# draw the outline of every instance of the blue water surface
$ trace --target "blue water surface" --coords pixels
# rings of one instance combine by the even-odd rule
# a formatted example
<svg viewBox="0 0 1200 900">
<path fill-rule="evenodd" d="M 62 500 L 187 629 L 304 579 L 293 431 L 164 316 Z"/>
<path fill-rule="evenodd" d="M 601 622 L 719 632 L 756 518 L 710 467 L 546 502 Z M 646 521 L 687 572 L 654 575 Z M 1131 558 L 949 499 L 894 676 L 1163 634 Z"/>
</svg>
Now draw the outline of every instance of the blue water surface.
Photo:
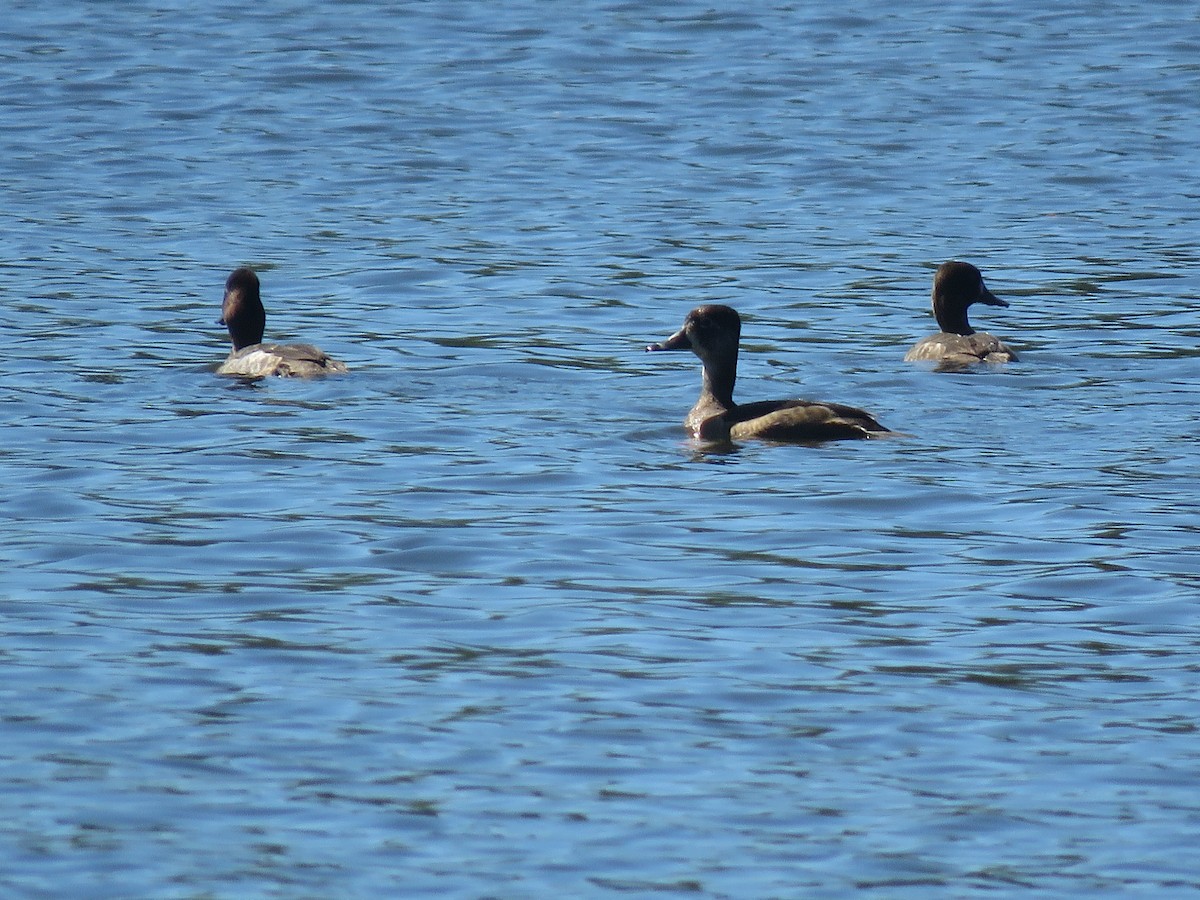
<svg viewBox="0 0 1200 900">
<path fill-rule="evenodd" d="M 500 2 L 16 3 L 0 29 L 0 325 L 6 350 L 0 454 L 0 893 L 7 897 L 754 897 L 1179 896 L 1200 889 L 1199 601 L 1197 403 L 1200 19 L 1191 3 L 748 3 Z M 643 353 L 702 302 L 731 303 L 744 316 L 739 398 L 808 396 L 862 405 L 905 438 L 809 446 L 696 446 L 680 424 L 700 385 L 694 357 Z M 927 306 L 933 268 L 949 257 L 972 260 L 1010 308 L 976 308 L 975 322 L 1018 348 L 1020 363 L 975 373 L 939 373 L 901 361 L 908 346 L 936 328 Z M 271 340 L 311 340 L 353 368 L 345 378 L 246 382 L 213 375 L 229 346 L 218 319 L 223 279 L 239 264 L 260 272 Z"/>
</svg>

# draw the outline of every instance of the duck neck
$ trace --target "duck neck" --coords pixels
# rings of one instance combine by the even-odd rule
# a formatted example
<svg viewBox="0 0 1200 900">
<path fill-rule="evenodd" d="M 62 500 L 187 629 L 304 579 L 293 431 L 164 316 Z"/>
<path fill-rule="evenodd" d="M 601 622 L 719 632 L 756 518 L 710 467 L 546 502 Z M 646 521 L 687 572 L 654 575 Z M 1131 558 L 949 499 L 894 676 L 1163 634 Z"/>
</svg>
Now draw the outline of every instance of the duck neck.
<svg viewBox="0 0 1200 900">
<path fill-rule="evenodd" d="M 704 362 L 700 403 L 719 405 L 724 410 L 732 409 L 735 405 L 733 398 L 733 391 L 735 383 L 737 358 L 735 353 L 728 361 L 705 360 Z"/>
<path fill-rule="evenodd" d="M 934 301 L 934 311 L 940 330 L 944 333 L 963 335 L 972 335 L 974 331 L 968 322 L 967 307 L 950 306 L 941 301 Z"/>
<path fill-rule="evenodd" d="M 718 418 L 734 409 L 735 405 L 732 399 L 732 394 L 735 377 L 735 368 L 711 367 L 707 361 L 704 366 L 701 393 L 685 420 L 685 425 L 691 429 L 698 438 L 704 435 L 705 423 Z"/>
</svg>

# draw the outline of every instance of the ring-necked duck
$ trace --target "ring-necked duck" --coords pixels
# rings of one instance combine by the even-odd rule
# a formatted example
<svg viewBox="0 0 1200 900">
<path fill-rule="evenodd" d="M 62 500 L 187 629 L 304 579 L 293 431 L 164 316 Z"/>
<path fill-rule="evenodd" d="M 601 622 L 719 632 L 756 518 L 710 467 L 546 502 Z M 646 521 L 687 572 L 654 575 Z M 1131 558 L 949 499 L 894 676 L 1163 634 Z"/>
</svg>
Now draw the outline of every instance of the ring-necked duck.
<svg viewBox="0 0 1200 900">
<path fill-rule="evenodd" d="M 306 344 L 262 344 L 266 312 L 261 301 L 259 279 L 250 268 L 242 267 L 232 272 L 226 282 L 220 323 L 227 326 L 232 343 L 232 352 L 217 371 L 218 375 L 257 377 L 274 375 L 303 377 L 348 372 L 345 364 L 330 357 L 316 347 Z"/>
<path fill-rule="evenodd" d="M 905 361 L 936 361 L 939 369 L 960 369 L 980 362 L 1001 363 L 1017 360 L 1017 355 L 994 335 L 973 331 L 968 321 L 968 307 L 975 302 L 1007 308 L 1008 303 L 995 295 L 987 288 L 978 269 L 969 263 L 949 261 L 942 264 L 935 273 L 932 297 L 932 307 L 941 331 L 920 341 L 909 350 L 905 357 Z"/>
<path fill-rule="evenodd" d="M 796 399 L 736 404 L 732 396 L 735 382 L 741 323 L 737 311 L 725 305 L 705 305 L 691 311 L 680 330 L 665 341 L 648 346 L 646 351 L 692 350 L 703 363 L 702 393 L 684 422 L 695 438 L 711 441 L 724 441 L 752 438 L 780 441 L 811 442 L 846 438 L 859 439 L 893 433 L 863 410 L 845 405 Z"/>
</svg>

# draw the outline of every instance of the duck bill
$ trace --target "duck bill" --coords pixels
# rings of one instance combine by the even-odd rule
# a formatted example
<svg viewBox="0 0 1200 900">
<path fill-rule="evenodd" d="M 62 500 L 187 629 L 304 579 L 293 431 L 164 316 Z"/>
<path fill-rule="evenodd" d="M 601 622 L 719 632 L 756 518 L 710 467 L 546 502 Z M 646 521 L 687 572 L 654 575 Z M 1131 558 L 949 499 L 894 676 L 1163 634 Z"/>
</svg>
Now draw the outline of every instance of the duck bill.
<svg viewBox="0 0 1200 900">
<path fill-rule="evenodd" d="M 692 349 L 692 344 L 685 331 L 682 329 L 664 341 L 647 346 L 647 352 L 662 351 L 689 350 Z"/>
<path fill-rule="evenodd" d="M 1003 307 L 1008 307 L 1008 302 L 992 293 L 985 285 L 983 287 L 978 301 L 988 305 Z"/>
</svg>

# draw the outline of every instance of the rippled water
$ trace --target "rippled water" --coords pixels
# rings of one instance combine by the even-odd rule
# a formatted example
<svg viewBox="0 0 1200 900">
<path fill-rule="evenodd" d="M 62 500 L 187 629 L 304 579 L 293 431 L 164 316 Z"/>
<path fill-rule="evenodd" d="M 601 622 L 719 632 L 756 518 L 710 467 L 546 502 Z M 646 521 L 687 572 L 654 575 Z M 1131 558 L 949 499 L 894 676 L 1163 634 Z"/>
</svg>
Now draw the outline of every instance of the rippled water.
<svg viewBox="0 0 1200 900">
<path fill-rule="evenodd" d="M 1177 895 L 1200 887 L 1197 717 L 1197 396 L 1200 23 L 1191 4 L 869 4 L 841 13 L 828 6 L 582 3 L 295 4 L 13 4 L 0 37 L 3 399 L 0 889 L 20 897 L 709 896 Z M 679 423 L 699 388 L 695 359 L 643 354 L 700 302 L 732 303 L 745 317 L 739 397 L 810 395 L 865 406 L 907 439 L 798 447 L 750 443 L 720 452 L 688 443 Z M 941 375 L 900 361 L 908 345 L 934 330 L 927 299 L 933 267 L 951 256 L 973 260 L 1011 308 L 977 310 L 975 322 L 1014 344 L 1023 360 L 1000 371 Z M 228 346 L 216 321 L 225 274 L 246 263 L 262 275 L 270 338 L 312 340 L 354 368 L 344 379 L 243 384 L 211 375 Z"/>
</svg>

